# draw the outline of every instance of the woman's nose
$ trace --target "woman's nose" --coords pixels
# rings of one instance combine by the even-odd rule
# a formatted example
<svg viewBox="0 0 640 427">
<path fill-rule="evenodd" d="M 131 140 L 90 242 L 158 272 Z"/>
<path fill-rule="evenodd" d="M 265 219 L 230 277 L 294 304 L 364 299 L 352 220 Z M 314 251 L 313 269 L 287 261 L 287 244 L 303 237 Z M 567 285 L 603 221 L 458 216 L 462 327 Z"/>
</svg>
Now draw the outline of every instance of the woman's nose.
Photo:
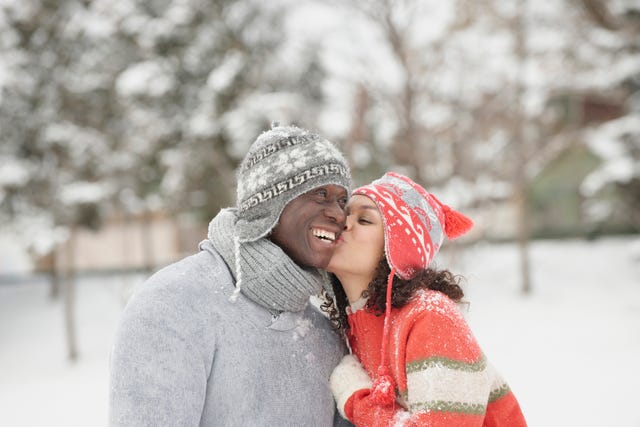
<svg viewBox="0 0 640 427">
<path fill-rule="evenodd" d="M 351 229 L 353 225 L 353 218 L 351 215 L 347 215 L 346 218 L 344 228 L 343 230 L 346 231 Z"/>
</svg>

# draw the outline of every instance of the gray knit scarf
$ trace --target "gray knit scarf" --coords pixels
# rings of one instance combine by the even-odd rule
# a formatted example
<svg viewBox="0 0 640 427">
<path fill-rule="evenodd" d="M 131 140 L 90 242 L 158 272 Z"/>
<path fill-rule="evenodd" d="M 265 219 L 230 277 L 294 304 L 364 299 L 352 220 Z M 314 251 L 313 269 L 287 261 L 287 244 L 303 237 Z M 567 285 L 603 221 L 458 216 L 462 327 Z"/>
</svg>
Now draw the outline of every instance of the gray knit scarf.
<svg viewBox="0 0 640 427">
<path fill-rule="evenodd" d="M 228 208 L 222 210 L 209 224 L 208 238 L 226 262 L 236 280 L 236 293 L 241 292 L 248 298 L 273 312 L 291 311 L 296 312 L 303 310 L 308 302 L 311 295 L 318 295 L 326 281 L 326 276 L 315 268 L 303 269 L 292 261 L 281 248 L 266 238 L 261 238 L 252 242 L 240 242 L 235 231 L 236 215 L 236 208 Z"/>
</svg>

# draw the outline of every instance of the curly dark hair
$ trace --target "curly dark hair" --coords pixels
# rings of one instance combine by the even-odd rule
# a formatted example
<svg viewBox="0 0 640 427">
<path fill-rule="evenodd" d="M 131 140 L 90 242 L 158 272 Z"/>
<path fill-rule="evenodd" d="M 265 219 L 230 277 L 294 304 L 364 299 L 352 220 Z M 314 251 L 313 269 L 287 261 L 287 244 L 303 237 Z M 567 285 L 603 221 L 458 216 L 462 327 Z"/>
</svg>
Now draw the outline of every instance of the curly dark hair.
<svg viewBox="0 0 640 427">
<path fill-rule="evenodd" d="M 461 303 L 464 293 L 460 285 L 461 277 L 445 269 L 439 270 L 428 268 L 419 272 L 411 280 L 403 280 L 394 275 L 391 302 L 393 307 L 398 308 L 404 306 L 419 289 L 428 289 L 441 292 L 457 303 Z M 335 302 L 325 293 L 325 301 L 321 305 L 321 309 L 327 313 L 335 330 L 344 335 L 349 329 L 347 318 L 346 308 L 349 304 L 346 294 L 343 289 L 341 284 L 335 275 L 330 274 L 333 289 L 335 296 Z M 383 258 L 377 267 L 374 278 L 363 293 L 363 297 L 368 298 L 366 308 L 373 311 L 377 315 L 384 314 L 386 306 L 386 293 L 388 277 L 391 271 L 387 261 Z"/>
</svg>

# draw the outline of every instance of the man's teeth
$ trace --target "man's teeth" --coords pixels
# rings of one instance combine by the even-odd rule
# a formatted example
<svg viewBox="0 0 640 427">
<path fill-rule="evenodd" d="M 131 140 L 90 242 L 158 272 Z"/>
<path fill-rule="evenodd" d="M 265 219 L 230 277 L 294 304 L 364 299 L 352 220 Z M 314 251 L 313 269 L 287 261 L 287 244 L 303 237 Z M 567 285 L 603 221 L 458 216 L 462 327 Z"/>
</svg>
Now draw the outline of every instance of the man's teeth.
<svg viewBox="0 0 640 427">
<path fill-rule="evenodd" d="M 335 241 L 335 233 L 329 231 L 317 229 L 313 229 L 313 235 L 319 238 L 331 241 Z"/>
</svg>

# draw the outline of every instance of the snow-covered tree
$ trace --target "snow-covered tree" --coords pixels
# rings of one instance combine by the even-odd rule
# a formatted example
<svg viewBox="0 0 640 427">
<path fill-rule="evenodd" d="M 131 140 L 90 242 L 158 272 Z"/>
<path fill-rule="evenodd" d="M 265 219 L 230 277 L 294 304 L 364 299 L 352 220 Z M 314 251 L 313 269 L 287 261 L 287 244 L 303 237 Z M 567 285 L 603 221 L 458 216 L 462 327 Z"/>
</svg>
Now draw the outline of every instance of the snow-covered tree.
<svg viewBox="0 0 640 427">
<path fill-rule="evenodd" d="M 315 127 L 316 115 L 322 100 L 322 68 L 316 51 L 304 43 L 287 41 L 284 22 L 286 7 L 293 7 L 289 1 L 163 0 L 74 1 L 44 2 L 34 1 L 1 3 L 0 32 L 3 62 L 0 73 L 3 164 L 8 165 L 2 176 L 10 176 L 2 186 L 4 214 L 15 217 L 26 214 L 26 206 L 42 209 L 56 225 L 80 222 L 82 226 L 96 225 L 105 200 L 110 200 L 115 208 L 138 215 L 148 210 L 199 211 L 203 221 L 234 200 L 234 169 L 252 141 L 274 120 Z M 82 206 L 72 215 L 68 205 Z M 89 189 L 94 200 L 88 200 Z"/>
<path fill-rule="evenodd" d="M 30 231 L 22 234 L 28 244 L 45 254 L 64 240 L 71 249 L 78 228 L 99 228 L 105 213 L 121 212 L 140 217 L 158 209 L 175 214 L 196 212 L 202 222 L 207 221 L 219 208 L 234 203 L 235 186 L 233 170 L 253 140 L 275 120 L 313 127 L 321 96 L 322 69 L 314 49 L 287 44 L 284 21 L 285 7 L 291 7 L 291 1 L 225 0 L 67 0 L 0 2 L 0 214 L 3 227 Z M 67 288 L 71 357 L 75 356 L 72 322 L 72 285 Z"/>
<path fill-rule="evenodd" d="M 581 191 L 586 200 L 585 204 L 586 214 L 590 221 L 606 227 L 608 221 L 616 221 L 636 231 L 640 230 L 640 51 L 640 3 L 620 0 L 609 2 L 594 0 L 583 0 L 586 9 L 595 26 L 589 35 L 594 50 L 592 55 L 599 59 L 601 66 L 584 85 L 588 87 L 607 88 L 623 93 L 626 115 L 585 130 L 585 137 L 587 144 L 602 160 L 600 167 L 587 177 L 583 183 Z"/>
<path fill-rule="evenodd" d="M 370 0 L 331 3 L 344 14 L 330 21 L 332 37 L 325 41 L 333 93 L 334 112 L 324 114 L 333 118 L 340 114 L 352 118 L 352 123 L 327 119 L 325 123 L 343 123 L 332 130 L 343 138 L 357 138 L 347 143 L 358 177 L 366 168 L 397 169 L 404 171 L 458 206 L 476 206 L 510 198 L 517 208 L 517 232 L 522 243 L 524 265 L 528 235 L 528 195 L 531 181 L 555 155 L 579 139 L 583 124 L 552 107 L 550 102 L 559 95 L 592 88 L 613 87 L 613 76 L 629 76 L 629 68 L 637 70 L 637 44 L 628 35 L 638 35 L 632 28 L 635 7 L 631 1 L 602 2 L 598 0 L 548 2 L 484 0 L 478 1 L 459 0 L 451 2 L 404 0 Z M 627 25 L 619 28 L 615 16 L 622 13 L 627 15 Z M 618 35 L 602 26 L 617 27 Z M 525 264 L 524 289 L 528 288 Z"/>
<path fill-rule="evenodd" d="M 288 48 L 283 23 L 285 2 L 176 0 L 172 2 L 146 0 L 133 3 L 124 2 L 127 6 L 111 12 L 113 21 L 121 24 L 114 38 L 130 41 L 135 58 L 115 76 L 115 94 L 121 112 L 117 132 L 120 151 L 131 158 L 123 162 L 145 166 L 132 174 L 129 168 L 128 180 L 134 176 L 137 184 L 127 185 L 129 193 L 139 199 L 163 204 L 168 209 L 199 211 L 203 220 L 210 218 L 220 207 L 234 203 L 235 187 L 233 170 L 257 135 L 269 127 L 271 120 L 309 125 L 314 121 L 312 113 L 321 100 L 313 96 L 313 86 L 320 82 L 300 82 L 317 60 L 312 54 L 304 56 Z"/>
</svg>

